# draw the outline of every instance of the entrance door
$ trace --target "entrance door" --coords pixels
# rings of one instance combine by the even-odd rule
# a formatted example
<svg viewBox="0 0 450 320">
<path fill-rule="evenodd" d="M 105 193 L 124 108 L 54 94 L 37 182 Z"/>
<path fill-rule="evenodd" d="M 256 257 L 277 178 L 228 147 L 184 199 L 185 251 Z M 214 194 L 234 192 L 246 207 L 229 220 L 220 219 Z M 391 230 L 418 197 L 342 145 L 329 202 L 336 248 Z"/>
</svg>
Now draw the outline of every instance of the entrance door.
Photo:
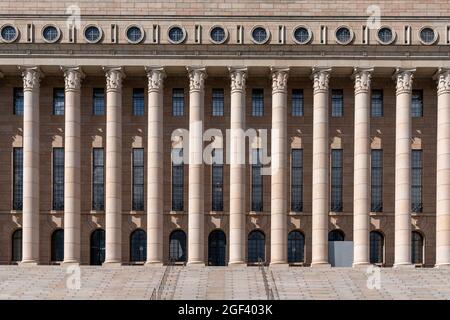
<svg viewBox="0 0 450 320">
<path fill-rule="evenodd" d="M 208 241 L 208 264 L 211 266 L 225 266 L 226 264 L 225 258 L 226 254 L 226 237 L 224 232 L 220 230 L 215 230 L 210 233 Z"/>
</svg>

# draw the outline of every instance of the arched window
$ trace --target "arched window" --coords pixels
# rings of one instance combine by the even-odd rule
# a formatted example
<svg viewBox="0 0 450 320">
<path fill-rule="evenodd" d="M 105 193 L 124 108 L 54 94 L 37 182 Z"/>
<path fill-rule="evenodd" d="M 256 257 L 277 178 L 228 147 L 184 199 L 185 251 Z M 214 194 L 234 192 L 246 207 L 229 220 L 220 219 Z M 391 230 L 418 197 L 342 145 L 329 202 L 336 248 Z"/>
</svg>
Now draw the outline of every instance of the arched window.
<svg viewBox="0 0 450 320">
<path fill-rule="evenodd" d="M 291 231 L 288 235 L 288 262 L 291 263 L 295 263 L 304 262 L 304 255 L 305 237 L 303 233 L 299 231 L 295 230 L 296 231 Z"/>
<path fill-rule="evenodd" d="M 186 261 L 186 235 L 184 231 L 180 230 L 175 230 L 170 234 L 169 253 L 169 259 L 175 262 L 182 262 Z"/>
<path fill-rule="evenodd" d="M 141 229 L 136 229 L 131 233 L 130 238 L 130 261 L 133 262 L 145 262 L 147 258 L 147 236 L 145 231 Z"/>
<path fill-rule="evenodd" d="M 371 231 L 370 234 L 370 263 L 375 264 L 382 264 L 384 259 L 384 237 L 381 232 L 377 231 Z"/>
<path fill-rule="evenodd" d="M 52 233 L 51 240 L 51 261 L 54 262 L 60 262 L 64 260 L 64 230 L 62 229 L 57 229 Z"/>
<path fill-rule="evenodd" d="M 412 231 L 412 236 L 411 255 L 411 259 L 413 264 L 423 264 L 424 243 L 424 239 L 421 233 L 417 231 Z"/>
<path fill-rule="evenodd" d="M 22 229 L 16 229 L 12 235 L 12 259 L 11 259 L 13 263 L 22 261 Z"/>
<path fill-rule="evenodd" d="M 90 251 L 91 261 L 91 265 L 101 265 L 105 260 L 105 231 L 102 229 L 96 229 L 91 235 Z"/>
<path fill-rule="evenodd" d="M 328 241 L 344 241 L 345 239 L 345 235 L 343 231 L 339 229 L 335 229 L 331 231 L 330 231 L 328 235 Z"/>
<path fill-rule="evenodd" d="M 251 263 L 256 263 L 261 261 L 265 262 L 265 237 L 264 233 L 258 230 L 253 230 L 248 236 L 248 262 Z"/>
<path fill-rule="evenodd" d="M 226 264 L 225 255 L 226 257 L 226 237 L 225 233 L 221 230 L 214 230 L 209 234 L 208 243 L 208 264 L 212 266 L 225 266 Z"/>
</svg>

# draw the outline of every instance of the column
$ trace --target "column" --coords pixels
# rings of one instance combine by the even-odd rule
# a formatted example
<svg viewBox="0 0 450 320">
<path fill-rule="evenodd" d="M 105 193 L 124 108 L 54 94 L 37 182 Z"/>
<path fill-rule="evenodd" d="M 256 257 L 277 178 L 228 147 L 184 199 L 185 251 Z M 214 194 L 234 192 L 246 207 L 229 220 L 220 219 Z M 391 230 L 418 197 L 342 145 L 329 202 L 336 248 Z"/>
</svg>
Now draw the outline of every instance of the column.
<svg viewBox="0 0 450 320">
<path fill-rule="evenodd" d="M 450 267 L 450 69 L 442 69 L 441 67 L 436 75 L 437 83 L 437 100 L 438 104 L 437 109 L 437 165 L 436 169 L 437 173 L 436 206 L 436 267 Z"/>
<path fill-rule="evenodd" d="M 104 69 L 106 73 L 106 83 L 107 103 L 106 108 L 107 112 L 106 125 L 106 173 L 105 202 L 106 245 L 105 264 L 121 264 L 122 260 L 122 234 L 121 230 L 122 222 L 122 201 L 121 197 L 122 189 L 122 126 L 122 83 L 125 76 L 121 67 L 108 67 Z"/>
<path fill-rule="evenodd" d="M 395 256 L 394 267 L 411 265 L 411 219 L 410 215 L 411 207 L 411 119 L 411 98 L 413 74 L 414 69 L 399 69 L 395 72 L 394 77 L 396 81 L 396 134 L 395 179 Z"/>
<path fill-rule="evenodd" d="M 314 92 L 313 105 L 313 163 L 312 184 L 313 188 L 312 211 L 312 261 L 311 266 L 329 266 L 328 259 L 328 240 L 329 208 L 329 146 L 328 125 L 329 83 L 331 68 L 318 68 L 314 67 L 312 75 Z"/>
<path fill-rule="evenodd" d="M 73 263 L 80 263 L 81 245 L 81 231 L 80 227 L 81 221 L 81 186 L 80 182 L 81 170 L 80 153 L 81 155 L 80 140 L 80 123 L 81 119 L 80 112 L 81 86 L 81 82 L 84 75 L 80 67 L 61 67 L 64 73 L 65 83 L 65 130 L 64 153 L 65 157 L 64 164 L 64 258 L 64 264 Z"/>
<path fill-rule="evenodd" d="M 231 120 L 230 127 L 230 141 L 228 142 L 230 146 L 230 216 L 229 265 L 241 265 L 245 264 L 245 245 L 246 241 L 245 226 L 245 193 L 246 195 L 245 183 L 245 96 L 247 72 L 247 68 L 229 68 L 231 79 L 231 105 L 230 116 Z"/>
<path fill-rule="evenodd" d="M 164 68 L 159 67 L 146 67 L 148 82 L 148 129 L 147 154 L 147 260 L 146 264 L 153 265 L 161 265 L 163 262 L 163 182 L 164 179 L 163 174 L 163 83 L 165 76 Z"/>
<path fill-rule="evenodd" d="M 369 253 L 370 210 L 370 117 L 370 89 L 372 68 L 355 68 L 354 72 L 355 86 L 354 84 L 355 94 L 354 139 L 354 184 L 353 207 L 354 214 L 353 219 L 354 224 L 353 237 L 354 251 L 353 266 L 366 265 L 370 264 Z"/>
<path fill-rule="evenodd" d="M 195 67 L 187 67 L 190 82 L 189 111 L 189 183 L 188 228 L 188 265 L 205 265 L 204 252 L 204 185 L 203 172 L 204 168 L 203 163 L 203 132 L 204 110 L 204 82 L 207 76 L 205 68 Z"/>
<path fill-rule="evenodd" d="M 287 148 L 288 141 L 287 134 L 287 92 L 288 68 L 272 68 L 272 110 L 271 157 L 271 265 L 287 264 L 287 195 L 288 191 L 287 184 L 287 174 L 286 170 L 288 149 Z"/>
<path fill-rule="evenodd" d="M 24 101 L 23 149 L 23 209 L 22 213 L 23 217 L 23 250 L 22 264 L 37 264 L 39 261 L 39 225 L 40 221 L 39 217 L 40 213 L 39 192 L 39 133 L 39 99 L 41 71 L 36 67 L 20 67 L 23 79 Z"/>
</svg>

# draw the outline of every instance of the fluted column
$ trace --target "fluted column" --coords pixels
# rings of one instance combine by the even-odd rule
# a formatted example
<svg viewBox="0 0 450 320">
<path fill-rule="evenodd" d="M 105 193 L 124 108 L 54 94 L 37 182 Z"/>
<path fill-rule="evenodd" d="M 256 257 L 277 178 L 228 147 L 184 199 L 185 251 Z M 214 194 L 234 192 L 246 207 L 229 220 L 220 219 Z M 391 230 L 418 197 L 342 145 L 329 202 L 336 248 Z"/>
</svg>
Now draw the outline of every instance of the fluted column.
<svg viewBox="0 0 450 320">
<path fill-rule="evenodd" d="M 374 69 L 364 68 L 355 68 L 354 72 L 355 86 L 354 84 L 355 94 L 354 139 L 354 169 L 353 222 L 354 227 L 353 236 L 354 253 L 353 262 L 353 266 L 362 265 L 370 264 L 369 253 L 370 209 L 370 116 L 370 95 L 371 73 Z"/>
<path fill-rule="evenodd" d="M 396 81 L 396 146 L 395 169 L 395 259 L 394 266 L 406 266 L 411 265 L 411 162 L 411 100 L 413 73 L 416 70 L 410 69 L 397 69 L 394 78 Z"/>
<path fill-rule="evenodd" d="M 205 265 L 204 252 L 204 185 L 203 172 L 204 168 L 203 161 L 203 132 L 204 110 L 204 82 L 207 75 L 205 68 L 191 67 L 187 67 L 190 83 L 189 121 L 189 187 L 188 191 L 189 195 L 188 220 L 188 265 Z"/>
<path fill-rule="evenodd" d="M 312 261 L 311 266 L 328 266 L 328 246 L 329 184 L 329 147 L 328 126 L 329 80 L 331 68 L 313 68 L 312 76 L 314 93 L 313 104 L 313 160 L 312 185 L 313 189 L 312 210 Z"/>
<path fill-rule="evenodd" d="M 105 197 L 106 201 L 105 208 L 105 215 L 106 235 L 105 239 L 106 245 L 105 264 L 120 264 L 122 261 L 122 234 L 121 230 L 122 222 L 122 142 L 122 82 L 125 76 L 121 67 L 115 67 L 113 68 L 104 68 L 106 75 L 107 108 L 106 131 L 106 179 Z"/>
<path fill-rule="evenodd" d="M 80 181 L 81 171 L 80 153 L 81 155 L 80 140 L 81 137 L 80 132 L 80 108 L 81 82 L 84 75 L 79 67 L 61 67 L 64 72 L 65 84 L 65 130 L 64 153 L 65 157 L 64 166 L 64 264 L 71 263 L 80 263 L 81 229 L 80 230 L 81 218 L 81 188 Z"/>
<path fill-rule="evenodd" d="M 229 68 L 231 79 L 231 103 L 230 118 L 231 118 L 230 129 L 230 216 L 229 265 L 240 265 L 245 264 L 245 241 L 246 237 L 245 232 L 245 196 L 246 192 L 245 185 L 245 103 L 247 68 Z"/>
<path fill-rule="evenodd" d="M 436 75 L 438 101 L 437 110 L 437 165 L 436 169 L 437 173 L 436 206 L 436 267 L 450 267 L 450 69 L 440 69 Z"/>
<path fill-rule="evenodd" d="M 271 153 L 271 265 L 283 264 L 287 264 L 287 174 L 286 170 L 287 160 L 287 146 L 288 142 L 287 135 L 287 92 L 288 68 L 272 68 L 272 114 Z"/>
<path fill-rule="evenodd" d="M 159 67 L 151 67 L 146 68 L 148 80 L 148 123 L 147 162 L 147 264 L 163 264 L 163 170 L 163 83 L 165 76 L 164 68 Z"/>
<path fill-rule="evenodd" d="M 20 67 L 23 79 L 24 101 L 23 147 L 23 208 L 22 212 L 23 220 L 23 249 L 22 264 L 35 264 L 39 263 L 39 218 L 40 214 L 39 191 L 39 146 L 40 140 L 39 136 L 40 132 L 39 127 L 40 123 L 39 116 L 39 102 L 41 71 L 36 67 Z"/>
</svg>

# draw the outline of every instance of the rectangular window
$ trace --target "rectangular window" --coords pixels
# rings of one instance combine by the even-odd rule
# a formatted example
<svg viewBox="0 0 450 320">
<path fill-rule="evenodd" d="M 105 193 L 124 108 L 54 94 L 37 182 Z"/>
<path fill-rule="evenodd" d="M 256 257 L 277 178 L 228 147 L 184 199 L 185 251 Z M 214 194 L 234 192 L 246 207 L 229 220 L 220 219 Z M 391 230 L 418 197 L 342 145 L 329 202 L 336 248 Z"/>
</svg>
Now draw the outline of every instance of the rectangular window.
<svg viewBox="0 0 450 320">
<path fill-rule="evenodd" d="M 134 148 L 133 151 L 133 166 L 132 171 L 133 179 L 132 210 L 137 211 L 144 211 L 144 148 Z"/>
<path fill-rule="evenodd" d="M 64 148 L 53 148 L 53 210 L 64 210 Z"/>
<path fill-rule="evenodd" d="M 304 114 L 304 101 L 303 90 L 301 89 L 293 89 L 292 92 L 292 116 L 303 116 Z"/>
<path fill-rule="evenodd" d="M 104 195 L 105 191 L 104 184 L 104 148 L 93 148 L 93 181 L 92 210 L 103 211 L 104 209 Z"/>
<path fill-rule="evenodd" d="M 303 149 L 292 149 L 291 162 L 291 211 L 295 212 L 299 212 L 303 211 Z"/>
<path fill-rule="evenodd" d="M 412 102 L 411 111 L 412 117 L 422 117 L 423 115 L 423 91 L 421 90 L 412 90 Z"/>
<path fill-rule="evenodd" d="M 371 212 L 383 212 L 383 150 L 379 149 L 372 149 L 371 152 Z"/>
<path fill-rule="evenodd" d="M 423 207 L 422 198 L 422 150 L 412 150 L 411 157 L 412 162 L 411 171 L 412 169 L 411 176 L 411 208 L 412 212 L 422 212 Z"/>
<path fill-rule="evenodd" d="M 213 89 L 212 94 L 212 115 L 215 116 L 223 116 L 224 114 L 224 90 L 222 89 Z"/>
<path fill-rule="evenodd" d="M 183 152 L 183 148 L 176 148 L 172 150 L 172 211 L 184 211 L 184 169 Z"/>
<path fill-rule="evenodd" d="M 14 148 L 13 151 L 13 206 L 13 210 L 22 210 L 23 206 L 23 148 Z"/>
<path fill-rule="evenodd" d="M 54 88 L 53 97 L 53 115 L 64 115 L 65 97 L 65 93 L 64 88 Z"/>
<path fill-rule="evenodd" d="M 252 149 L 252 188 L 251 193 L 252 191 L 251 211 L 259 212 L 263 212 L 263 184 L 262 167 L 261 161 L 262 155 L 262 149 Z"/>
<path fill-rule="evenodd" d="M 341 89 L 333 89 L 332 92 L 332 117 L 343 117 L 344 100 L 343 95 L 343 90 Z"/>
<path fill-rule="evenodd" d="M 134 89 L 133 90 L 132 106 L 133 104 L 133 115 L 136 116 L 143 116 L 145 113 L 145 106 L 144 89 L 140 88 Z"/>
<path fill-rule="evenodd" d="M 371 116 L 374 117 L 382 117 L 383 115 L 383 90 L 374 89 L 371 93 Z"/>
<path fill-rule="evenodd" d="M 180 89 L 174 88 L 172 94 L 172 112 L 173 116 L 183 116 L 184 114 L 184 89 Z"/>
<path fill-rule="evenodd" d="M 214 149 L 212 153 L 213 158 L 212 167 L 212 211 L 223 211 L 223 149 Z"/>
<path fill-rule="evenodd" d="M 14 88 L 13 93 L 14 95 L 13 100 L 14 110 L 14 115 L 16 115 L 23 116 L 24 108 L 24 97 L 23 88 Z"/>
<path fill-rule="evenodd" d="M 93 114 L 96 115 L 100 116 L 105 115 L 105 92 L 103 88 L 94 88 L 93 91 Z"/>
<path fill-rule="evenodd" d="M 342 190 L 343 182 L 343 149 L 332 149 L 331 152 L 331 206 L 330 210 L 333 212 L 342 212 L 343 208 L 342 198 L 343 194 Z"/>
<path fill-rule="evenodd" d="M 252 94 L 252 116 L 263 116 L 264 114 L 264 93 L 263 89 L 253 89 Z"/>
</svg>

